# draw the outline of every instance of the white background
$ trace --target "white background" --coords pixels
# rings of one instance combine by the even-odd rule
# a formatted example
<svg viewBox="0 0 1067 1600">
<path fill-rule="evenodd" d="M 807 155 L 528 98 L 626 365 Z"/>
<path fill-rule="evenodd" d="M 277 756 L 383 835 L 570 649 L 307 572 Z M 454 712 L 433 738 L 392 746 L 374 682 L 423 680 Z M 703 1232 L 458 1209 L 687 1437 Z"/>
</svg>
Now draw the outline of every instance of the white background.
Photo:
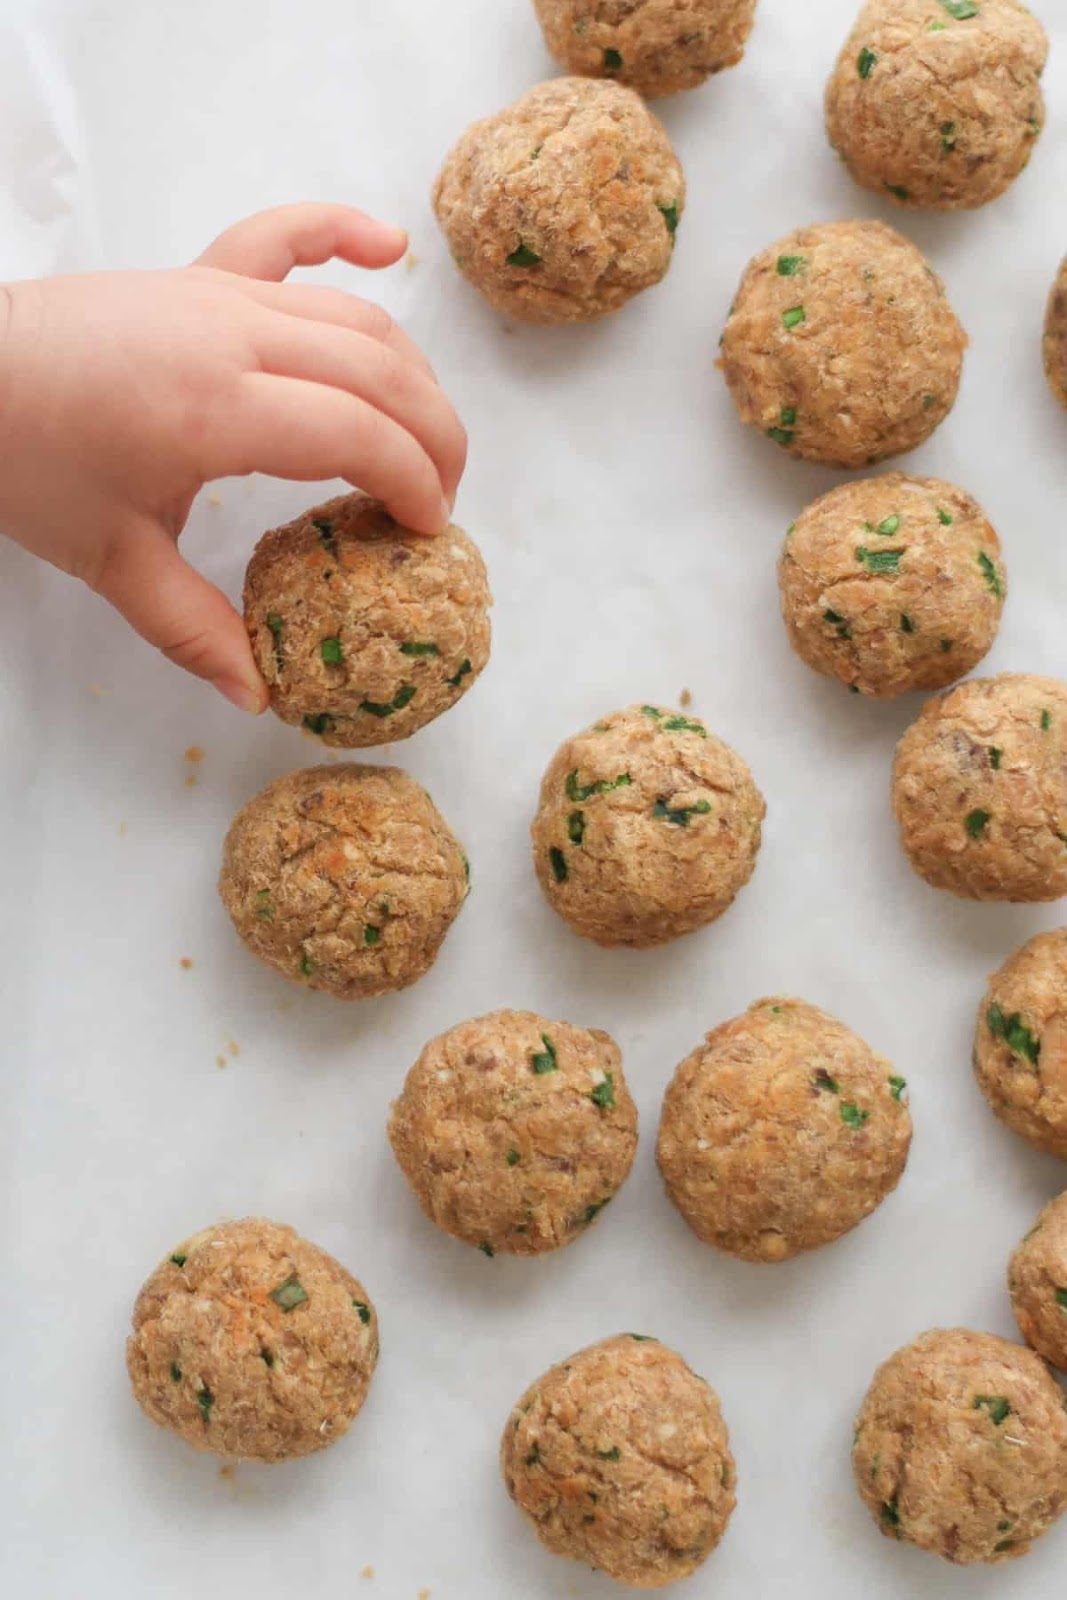
<svg viewBox="0 0 1067 1600">
<path fill-rule="evenodd" d="M 887 797 L 891 748 L 919 701 L 876 706 L 810 674 L 789 652 L 778 616 L 774 566 L 785 525 L 836 477 L 788 459 L 738 425 L 712 359 L 727 306 L 746 259 L 795 225 L 853 215 L 889 216 L 931 253 L 972 340 L 957 409 L 909 467 L 954 479 L 978 495 L 1003 537 L 1012 589 L 990 668 L 1064 673 L 1066 418 L 1045 393 L 1038 350 L 1045 296 L 1067 239 L 1067 26 L 1048 0 L 1050 122 L 1030 171 L 981 215 L 904 217 L 852 187 L 821 135 L 821 88 L 854 12 L 850 0 L 764 0 L 744 65 L 661 109 L 689 174 L 689 202 L 669 279 L 603 326 L 550 332 L 506 327 L 455 274 L 427 203 L 433 175 L 454 136 L 552 71 L 527 0 L 155 0 L 21 7 L 7 0 L 0 63 L 0 275 L 187 260 L 233 218 L 296 197 L 350 200 L 408 225 L 418 263 L 373 281 L 341 266 L 318 277 L 380 297 L 426 347 L 471 429 L 471 461 L 456 514 L 485 550 L 497 599 L 491 668 L 456 711 L 391 754 L 427 785 L 472 857 L 474 893 L 429 978 L 397 999 L 350 1007 L 295 989 L 244 954 L 214 894 L 221 839 L 232 813 L 268 779 L 317 755 L 299 732 L 242 717 L 150 653 L 92 596 L 10 547 L 0 549 L 3 889 L 0 929 L 3 1319 L 0 1409 L 4 1592 L 34 1600 L 181 1600 L 339 1592 L 393 1600 L 611 1596 L 614 1585 L 546 1554 L 504 1496 L 495 1449 L 510 1404 L 546 1365 L 599 1336 L 635 1327 L 675 1344 L 720 1390 L 739 1467 L 739 1506 L 721 1549 L 681 1593 L 731 1599 L 1062 1595 L 1067 1526 L 1019 1565 L 963 1573 L 880 1538 L 850 1485 L 851 1419 L 877 1361 L 938 1323 L 1014 1332 L 1002 1280 L 1007 1254 L 1064 1173 L 995 1123 L 969 1076 L 972 1027 L 985 976 L 1057 910 L 966 905 L 924 887 L 898 853 Z M 774 990 L 805 996 L 850 1022 L 910 1080 L 917 1136 L 903 1186 L 876 1216 L 834 1247 L 774 1269 L 734 1263 L 696 1242 L 664 1199 L 652 1160 L 659 1100 L 674 1065 L 714 1024 Z M 129 1394 L 122 1349 L 135 1289 L 180 1237 L 219 1218 L 252 1212 L 291 1222 L 362 1277 L 382 1314 L 383 1362 L 352 1434 L 316 1460 L 220 1477 L 218 1462 L 147 1424 Z M 433 1231 L 404 1187 L 383 1135 L 389 1102 L 425 1039 L 462 1018 L 502 1006 L 530 1007 L 614 1032 L 643 1118 L 636 1172 L 598 1227 L 571 1249 L 538 1262 L 489 1260 Z M 540 901 L 525 838 L 541 770 L 564 735 L 630 701 L 675 701 L 685 685 L 699 714 L 748 758 L 769 805 L 756 878 L 717 927 L 656 953 L 604 953 L 577 941 Z M 235 596 L 257 534 L 312 503 L 308 487 L 231 481 L 193 511 L 186 551 Z M 205 750 L 197 785 L 186 786 L 188 745 Z"/>
</svg>

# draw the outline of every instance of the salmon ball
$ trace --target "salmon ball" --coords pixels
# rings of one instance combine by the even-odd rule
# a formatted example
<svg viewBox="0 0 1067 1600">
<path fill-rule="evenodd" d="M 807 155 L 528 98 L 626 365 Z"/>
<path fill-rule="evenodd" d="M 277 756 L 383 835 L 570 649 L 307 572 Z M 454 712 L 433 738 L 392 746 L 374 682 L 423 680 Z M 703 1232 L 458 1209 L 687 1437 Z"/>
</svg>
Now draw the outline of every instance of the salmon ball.
<svg viewBox="0 0 1067 1600">
<path fill-rule="evenodd" d="M 720 1542 L 735 1504 L 736 1472 L 717 1395 L 677 1354 L 652 1337 L 624 1333 L 588 1347 L 550 1369 L 528 1389 L 510 1415 L 502 1440 L 501 1463 L 507 1490 L 548 1550 L 596 1569 L 633 1588 L 661 1588 L 696 1571 Z"/>
<path fill-rule="evenodd" d="M 701 1240 L 743 1260 L 776 1263 L 835 1240 L 862 1222 L 897 1185 L 906 1164 L 912 1132 L 903 1079 L 859 1037 L 832 1016 L 801 1000 L 777 997 L 756 1002 L 746 1013 L 719 1026 L 678 1067 L 664 1099 L 656 1155 L 669 1197 Z"/>
<path fill-rule="evenodd" d="M 697 719 L 650 704 L 616 712 L 565 742 L 558 750 L 543 778 L 539 807 L 531 829 L 535 868 L 546 899 L 577 933 L 605 946 L 649 947 L 691 932 L 721 917 L 754 872 L 766 806 L 745 762 Z"/>
<path fill-rule="evenodd" d="M 994 1563 L 1027 1554 L 1032 1541 L 1049 1530 L 1067 1501 L 1067 1413 L 1063 1393 L 1041 1360 L 1024 1347 L 990 1334 L 957 1329 L 929 1331 L 879 1366 L 856 1420 L 852 1462 L 857 1490 L 882 1533 L 959 1564 Z"/>
<path fill-rule="evenodd" d="M 721 343 L 720 365 L 741 418 L 792 455 L 829 466 L 859 468 L 915 448 L 927 439 L 952 408 L 958 391 L 967 339 L 946 297 L 944 285 L 915 246 L 890 227 L 878 222 L 850 221 L 803 228 L 783 238 L 748 264 L 728 319 Z"/>
<path fill-rule="evenodd" d="M 998 537 L 974 498 L 942 480 L 893 474 L 837 487 L 807 508 L 789 530 L 778 567 L 782 613 L 793 648 L 811 668 L 869 696 L 892 697 L 909 691 L 939 689 L 968 673 L 986 654 L 996 637 L 1007 587 Z"/>
<path fill-rule="evenodd" d="M 565 71 L 594 78 L 610 77 L 651 98 L 697 87 L 712 75 L 740 61 L 755 18 L 756 0 L 644 0 L 636 5 L 633 0 L 533 0 L 549 50 Z"/>
<path fill-rule="evenodd" d="M 455 525 L 433 540 L 399 528 L 380 503 L 356 492 L 330 501 L 262 537 L 247 569 L 244 594 L 245 618 L 256 662 L 270 688 L 272 708 L 285 723 L 302 724 L 329 746 L 366 747 L 406 738 L 456 703 L 479 676 L 489 657 L 491 601 L 484 564 L 475 544 Z"/>
<path fill-rule="evenodd" d="M 969 899 L 1034 902 L 1054 900 L 1067 892 L 1067 683 L 1028 674 L 1003 674 L 992 678 L 971 680 L 928 704 L 898 744 L 893 770 L 892 799 L 904 849 L 914 870 L 930 884 Z M 999 572 L 990 561 L 989 581 L 1000 583 Z"/>
<path fill-rule="evenodd" d="M 1033 936 L 992 976 L 978 1013 L 973 1060 L 978 1083 L 998 1118 L 1038 1148 L 1067 1159 L 1067 928 Z"/>
<path fill-rule="evenodd" d="M 624 1077 L 620 1050 L 608 1034 L 526 1012 L 502 1011 L 460 1024 L 429 1043 L 409 1073 L 390 1120 L 389 1137 L 398 1162 L 427 1216 L 448 1234 L 493 1254 L 535 1255 L 566 1245 L 585 1231 L 620 1188 L 631 1168 L 637 1144 L 637 1112 Z"/>
<path fill-rule="evenodd" d="M 1060 266 L 1051 292 L 1047 308 L 1043 349 L 1045 369 L 1050 388 L 1061 405 L 1067 406 L 1067 257 Z"/>
<path fill-rule="evenodd" d="M 1035 1225 L 1016 1248 L 1009 1263 L 1008 1282 L 1013 1311 L 1020 1330 L 1027 1343 L 1042 1357 L 1060 1369 L 1067 1370 L 1067 1195 L 1066 1191 L 1053 1199 L 1042 1211 Z"/>
<path fill-rule="evenodd" d="M 683 172 L 665 131 L 637 94 L 620 84 L 570 76 L 537 86 L 506 110 L 471 126 L 448 156 L 434 188 L 433 206 L 458 267 L 495 309 L 520 321 L 547 324 L 585 322 L 618 310 L 630 297 L 660 281 L 670 267 L 676 230 L 686 203 Z"/>
<path fill-rule="evenodd" d="M 136 1300 L 126 1360 L 135 1398 L 149 1417 L 199 1449 L 232 1458 L 277 1462 L 319 1451 L 344 1435 L 363 1405 L 378 1358 L 378 1324 L 373 1305 L 361 1283 L 328 1254 L 286 1226 L 255 1218 L 206 1228 L 180 1244 L 147 1279 Z"/>
<path fill-rule="evenodd" d="M 338 764 L 296 771 L 271 783 L 236 816 L 225 841 L 218 891 L 239 935 L 251 952 L 288 978 L 343 999 L 369 998 L 409 987 L 429 970 L 468 893 L 468 866 L 461 847 L 423 789 L 399 769 Z"/>
<path fill-rule="evenodd" d="M 1027 164 L 1045 119 L 1040 79 L 1048 55 L 1048 39 L 1041 24 L 1019 0 L 867 0 L 843 48 L 827 87 L 825 108 L 828 137 L 858 183 L 909 207 L 941 210 L 980 207 L 1003 193 Z"/>
</svg>

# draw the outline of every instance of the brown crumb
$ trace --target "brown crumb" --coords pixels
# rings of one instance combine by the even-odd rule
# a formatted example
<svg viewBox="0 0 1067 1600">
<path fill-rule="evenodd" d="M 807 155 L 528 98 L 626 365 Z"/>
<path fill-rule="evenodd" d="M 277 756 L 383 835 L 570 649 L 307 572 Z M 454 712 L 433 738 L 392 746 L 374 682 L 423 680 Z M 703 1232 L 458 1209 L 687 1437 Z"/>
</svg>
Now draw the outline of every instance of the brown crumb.
<svg viewBox="0 0 1067 1600">
<path fill-rule="evenodd" d="M 367 1565 L 360 1572 L 359 1576 L 364 1579 L 373 1579 L 375 1575 L 375 1569 L 371 1566 Z"/>
<path fill-rule="evenodd" d="M 236 1476 L 236 1468 L 234 1464 L 225 1464 L 219 1467 L 218 1472 L 219 1477 L 228 1481 L 234 1481 Z"/>
<path fill-rule="evenodd" d="M 691 692 L 688 688 L 683 688 L 680 695 L 680 706 L 684 709 L 689 707 L 692 703 L 693 698 Z"/>
<path fill-rule="evenodd" d="M 431 1600 L 431 1591 L 428 1589 L 421 1589 L 418 1594 L 418 1600 Z"/>
<path fill-rule="evenodd" d="M 222 505 L 222 497 L 215 493 L 209 493 L 206 498 L 209 505 L 213 507 L 218 507 Z"/>
<path fill-rule="evenodd" d="M 204 750 L 195 744 L 186 749 L 184 753 L 184 759 L 188 762 L 195 764 L 202 762 L 204 758 Z"/>
<path fill-rule="evenodd" d="M 179 963 L 182 969 L 186 970 L 190 970 L 193 968 L 194 964 L 193 960 L 188 957 L 181 957 Z"/>
<path fill-rule="evenodd" d="M 227 1047 L 231 1057 L 237 1057 L 241 1051 L 238 1043 L 232 1039 L 229 1039 L 227 1043 Z"/>
<path fill-rule="evenodd" d="M 92 684 L 88 686 L 88 692 L 95 698 L 100 698 L 104 696 L 106 691 L 103 687 L 97 684 Z"/>
<path fill-rule="evenodd" d="M 228 1064 L 226 1057 L 222 1055 L 217 1055 L 215 1059 L 217 1065 L 220 1069 L 224 1069 Z"/>
<path fill-rule="evenodd" d="M 198 776 L 194 773 L 190 773 L 185 778 L 185 787 L 190 788 L 198 785 Z"/>
<path fill-rule="evenodd" d="M 405 259 L 405 266 L 407 271 L 413 271 L 418 264 L 419 258 L 410 250 Z"/>
</svg>

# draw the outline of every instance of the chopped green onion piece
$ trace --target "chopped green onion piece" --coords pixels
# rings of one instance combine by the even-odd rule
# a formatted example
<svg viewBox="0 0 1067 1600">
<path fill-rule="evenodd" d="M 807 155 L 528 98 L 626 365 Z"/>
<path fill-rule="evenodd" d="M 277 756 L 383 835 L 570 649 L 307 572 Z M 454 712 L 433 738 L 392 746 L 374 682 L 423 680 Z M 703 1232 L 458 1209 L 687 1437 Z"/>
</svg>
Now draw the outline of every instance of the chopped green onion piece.
<svg viewBox="0 0 1067 1600">
<path fill-rule="evenodd" d="M 710 813 L 712 809 L 710 802 L 702 799 L 691 806 L 672 809 L 663 797 L 656 799 L 652 813 L 653 817 L 681 827 L 688 827 L 692 814 L 703 815 Z"/>
<path fill-rule="evenodd" d="M 872 550 L 861 546 L 856 549 L 856 559 L 873 574 L 895 572 L 899 569 L 904 550 Z"/>
<path fill-rule="evenodd" d="M 906 1080 L 902 1077 L 895 1075 L 891 1075 L 888 1080 L 890 1086 L 892 1098 L 897 1101 L 901 1101 L 903 1094 L 907 1087 Z"/>
<path fill-rule="evenodd" d="M 197 1393 L 197 1402 L 203 1422 L 206 1426 L 209 1421 L 211 1410 L 215 1402 L 215 1396 L 205 1384 Z"/>
<path fill-rule="evenodd" d="M 967 833 L 972 839 L 978 838 L 984 831 L 992 815 L 979 807 L 967 814 L 964 825 Z"/>
<path fill-rule="evenodd" d="M 787 330 L 792 330 L 806 321 L 806 310 L 802 304 L 788 309 L 782 313 L 782 320 Z"/>
<path fill-rule="evenodd" d="M 472 665 L 469 658 L 465 658 L 461 663 L 456 673 L 445 680 L 447 684 L 453 687 L 459 688 L 464 678 L 472 672 Z"/>
<path fill-rule="evenodd" d="M 798 276 L 806 270 L 808 263 L 807 257 L 796 256 L 780 255 L 777 261 L 777 274 L 784 277 Z"/>
<path fill-rule="evenodd" d="M 177 1268 L 183 1268 L 187 1260 L 187 1255 L 183 1253 L 174 1253 L 169 1259 Z"/>
<path fill-rule="evenodd" d="M 324 664 L 341 664 L 343 660 L 343 654 L 340 640 L 336 637 L 329 637 L 322 640 L 320 644 L 320 654 Z"/>
<path fill-rule="evenodd" d="M 999 1426 L 1004 1423 L 1013 1410 L 1009 1402 L 1005 1397 L 979 1395 L 974 1398 L 973 1409 L 981 1409 L 986 1411 L 994 1425 Z"/>
<path fill-rule="evenodd" d="M 623 58 L 619 51 L 613 48 L 606 48 L 603 52 L 603 62 L 604 66 L 607 71 L 617 71 L 621 69 L 623 65 Z"/>
<path fill-rule="evenodd" d="M 581 845 L 583 841 L 585 828 L 585 814 L 579 809 L 570 814 L 568 821 L 568 838 L 572 844 Z"/>
<path fill-rule="evenodd" d="M 520 243 L 517 249 L 507 256 L 506 261 L 507 266 L 522 268 L 532 267 L 541 263 L 542 258 L 524 243 Z"/>
<path fill-rule="evenodd" d="M 556 1071 L 558 1067 L 557 1052 L 552 1042 L 547 1035 L 542 1035 L 543 1052 L 533 1054 L 530 1059 L 533 1072 L 538 1075 L 542 1075 Z"/>
<path fill-rule="evenodd" d="M 548 852 L 550 863 L 556 883 L 563 883 L 567 881 L 569 876 L 569 869 L 563 853 L 558 847 L 552 846 Z"/>
<path fill-rule="evenodd" d="M 878 59 L 877 55 L 868 48 L 864 47 L 860 52 L 857 61 L 857 68 L 860 78 L 864 80 L 868 78 Z"/>
<path fill-rule="evenodd" d="M 996 597 L 1002 597 L 1003 591 L 1002 584 L 995 563 L 984 551 L 978 554 L 977 560 L 989 587 Z"/>
<path fill-rule="evenodd" d="M 663 216 L 669 234 L 673 236 L 677 231 L 679 219 L 678 201 L 672 201 L 668 206 L 657 202 L 657 207 Z"/>
<path fill-rule="evenodd" d="M 384 719 L 407 706 L 416 695 L 416 688 L 412 685 L 404 685 L 399 689 L 391 702 L 385 703 L 376 703 L 364 700 L 360 704 L 360 710 L 379 719 Z"/>
<path fill-rule="evenodd" d="M 367 1304 L 356 1299 L 353 1299 L 352 1303 L 363 1325 L 369 1325 L 371 1318 L 371 1311 Z"/>
<path fill-rule="evenodd" d="M 269 1297 L 285 1312 L 290 1312 L 300 1305 L 308 1301 L 309 1297 L 296 1275 L 292 1274 L 272 1291 Z"/>
<path fill-rule="evenodd" d="M 433 642 L 403 641 L 399 647 L 401 653 L 411 657 L 439 656 L 440 652 L 439 647 Z"/>
<path fill-rule="evenodd" d="M 590 1098 L 596 1106 L 602 1110 L 614 1109 L 616 1104 L 613 1073 L 606 1072 L 603 1081 L 595 1087 L 591 1093 Z"/>
<path fill-rule="evenodd" d="M 840 1108 L 841 1118 L 846 1124 L 854 1129 L 860 1129 L 870 1116 L 868 1111 L 862 1110 L 853 1103 L 849 1102 L 842 1102 Z"/>
<path fill-rule="evenodd" d="M 495 1251 L 492 1245 L 485 1241 L 478 1244 L 478 1248 L 487 1258 L 492 1259 L 495 1255 Z"/>
</svg>

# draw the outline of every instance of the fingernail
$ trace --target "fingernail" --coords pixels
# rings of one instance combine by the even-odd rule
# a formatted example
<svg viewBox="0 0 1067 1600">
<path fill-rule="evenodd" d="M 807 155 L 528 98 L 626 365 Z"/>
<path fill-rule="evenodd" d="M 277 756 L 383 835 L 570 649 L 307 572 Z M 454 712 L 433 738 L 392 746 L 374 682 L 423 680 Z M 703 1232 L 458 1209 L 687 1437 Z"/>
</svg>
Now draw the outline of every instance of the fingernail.
<svg viewBox="0 0 1067 1600">
<path fill-rule="evenodd" d="M 447 498 L 443 498 L 441 504 L 441 523 L 439 531 L 443 533 L 450 526 L 452 517 L 452 506 Z"/>
<path fill-rule="evenodd" d="M 267 708 L 262 688 L 241 680 L 231 679 L 216 680 L 215 686 L 229 701 L 243 711 L 255 715 L 260 714 Z"/>
</svg>

